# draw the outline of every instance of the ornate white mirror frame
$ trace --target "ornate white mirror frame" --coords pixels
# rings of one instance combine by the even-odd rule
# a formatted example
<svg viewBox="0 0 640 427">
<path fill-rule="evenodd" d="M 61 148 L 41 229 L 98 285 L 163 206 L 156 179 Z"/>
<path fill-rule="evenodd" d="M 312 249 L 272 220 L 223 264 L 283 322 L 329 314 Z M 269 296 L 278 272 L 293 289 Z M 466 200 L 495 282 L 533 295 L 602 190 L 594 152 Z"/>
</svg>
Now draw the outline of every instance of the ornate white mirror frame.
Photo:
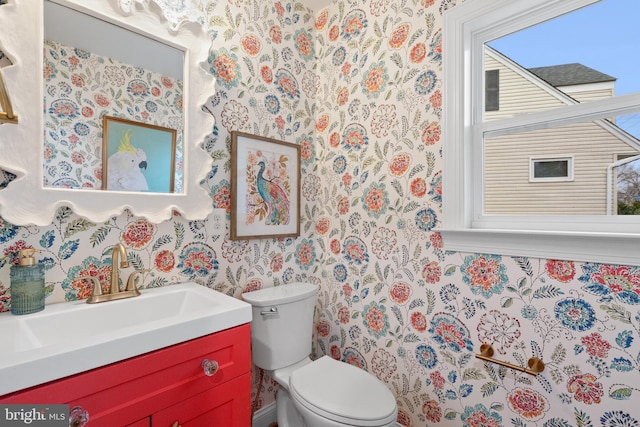
<svg viewBox="0 0 640 427">
<path fill-rule="evenodd" d="M 43 186 L 43 0 L 14 0 L 0 9 L 0 26 L 3 30 L 0 39 L 0 48 L 11 57 L 14 65 L 4 68 L 5 79 L 13 89 L 13 105 L 15 113 L 20 115 L 20 123 L 16 126 L 0 126 L 0 168 L 18 176 L 6 188 L 0 190 L 0 217 L 16 225 L 49 225 L 59 207 L 68 206 L 77 214 L 92 221 L 101 222 L 128 209 L 135 216 L 143 217 L 152 222 L 160 222 L 170 218 L 174 210 L 189 220 L 204 219 L 212 212 L 212 203 L 207 191 L 199 184 L 211 170 L 212 160 L 202 147 L 205 137 L 213 129 L 213 117 L 200 109 L 209 95 L 214 93 L 215 78 L 200 65 L 206 61 L 208 52 L 207 37 L 198 25 L 180 26 L 163 20 L 151 5 L 128 10 L 128 16 L 118 10 L 115 1 L 95 0 L 56 0 L 56 2 L 163 42 L 184 51 L 184 176 L 183 193 L 168 194 L 52 188 Z"/>
</svg>

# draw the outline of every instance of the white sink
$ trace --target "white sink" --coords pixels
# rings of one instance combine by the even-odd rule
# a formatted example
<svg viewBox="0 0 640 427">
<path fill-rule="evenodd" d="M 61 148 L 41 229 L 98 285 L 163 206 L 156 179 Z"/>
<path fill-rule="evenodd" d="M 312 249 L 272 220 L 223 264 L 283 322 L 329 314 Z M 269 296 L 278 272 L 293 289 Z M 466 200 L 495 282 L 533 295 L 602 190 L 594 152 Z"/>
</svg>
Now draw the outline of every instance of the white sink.
<svg viewBox="0 0 640 427">
<path fill-rule="evenodd" d="M 144 290 L 137 297 L 94 304 L 77 301 L 47 305 L 43 311 L 34 314 L 18 316 L 7 313 L 0 313 L 0 334 L 2 341 L 0 348 L 0 396 L 8 393 L 81 372 L 246 323 L 251 322 L 251 306 L 245 302 L 194 283 L 190 282 Z"/>
</svg>

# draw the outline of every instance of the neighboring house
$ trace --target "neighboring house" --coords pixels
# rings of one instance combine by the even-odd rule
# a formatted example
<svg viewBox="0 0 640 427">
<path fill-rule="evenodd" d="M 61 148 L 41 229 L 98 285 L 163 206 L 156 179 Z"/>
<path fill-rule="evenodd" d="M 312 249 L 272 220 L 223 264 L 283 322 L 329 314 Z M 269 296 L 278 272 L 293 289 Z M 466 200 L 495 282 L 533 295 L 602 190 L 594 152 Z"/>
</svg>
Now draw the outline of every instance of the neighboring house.
<svg viewBox="0 0 640 427">
<path fill-rule="evenodd" d="M 617 126 L 611 120 L 598 120 L 553 128 L 500 136 L 485 140 L 485 214 L 507 214 L 606 215 L 608 198 L 615 214 L 615 184 L 608 184 L 608 175 L 615 171 L 610 165 L 624 158 L 640 154 L 640 141 Z M 485 119 L 489 120 L 614 96 L 615 78 L 580 64 L 573 64 L 527 69 L 487 46 L 485 57 L 486 82 L 485 89 Z"/>
</svg>

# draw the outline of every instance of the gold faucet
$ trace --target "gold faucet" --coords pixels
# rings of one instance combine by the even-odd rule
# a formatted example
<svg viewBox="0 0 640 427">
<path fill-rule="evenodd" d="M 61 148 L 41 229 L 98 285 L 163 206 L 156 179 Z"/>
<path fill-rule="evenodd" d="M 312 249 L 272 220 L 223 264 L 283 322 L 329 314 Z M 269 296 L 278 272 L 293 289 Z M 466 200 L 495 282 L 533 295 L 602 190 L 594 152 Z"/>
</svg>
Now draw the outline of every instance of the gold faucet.
<svg viewBox="0 0 640 427">
<path fill-rule="evenodd" d="M 136 270 L 130 274 L 124 291 L 120 291 L 119 282 L 119 270 L 118 265 L 122 268 L 126 268 L 130 266 L 125 248 L 120 242 L 112 248 L 112 268 L 110 282 L 109 294 L 103 294 L 101 284 L 97 277 L 91 276 L 80 276 L 79 279 L 87 279 L 93 282 L 93 290 L 91 296 L 86 300 L 89 304 L 115 300 L 120 299 L 134 297 L 141 294 L 137 288 L 135 279 L 137 274 L 150 271 L 149 269 L 140 270 Z"/>
<path fill-rule="evenodd" d="M 109 294 L 113 295 L 120 292 L 119 283 L 118 254 L 120 257 L 120 268 L 127 268 L 130 266 L 127 255 L 125 247 L 121 243 L 117 243 L 113 248 L 112 253 L 112 268 L 110 284 L 110 289 Z"/>
</svg>

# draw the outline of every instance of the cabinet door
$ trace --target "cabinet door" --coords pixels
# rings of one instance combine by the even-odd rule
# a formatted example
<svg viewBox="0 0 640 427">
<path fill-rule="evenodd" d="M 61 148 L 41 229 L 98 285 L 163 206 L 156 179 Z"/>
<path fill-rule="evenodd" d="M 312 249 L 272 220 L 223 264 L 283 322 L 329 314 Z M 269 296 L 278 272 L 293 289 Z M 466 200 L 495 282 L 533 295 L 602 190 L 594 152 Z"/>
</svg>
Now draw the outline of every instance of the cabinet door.
<svg viewBox="0 0 640 427">
<path fill-rule="evenodd" d="M 250 373 L 241 376 L 169 407 L 152 415 L 151 427 L 247 427 L 251 427 L 250 392 L 251 382 Z"/>
</svg>

